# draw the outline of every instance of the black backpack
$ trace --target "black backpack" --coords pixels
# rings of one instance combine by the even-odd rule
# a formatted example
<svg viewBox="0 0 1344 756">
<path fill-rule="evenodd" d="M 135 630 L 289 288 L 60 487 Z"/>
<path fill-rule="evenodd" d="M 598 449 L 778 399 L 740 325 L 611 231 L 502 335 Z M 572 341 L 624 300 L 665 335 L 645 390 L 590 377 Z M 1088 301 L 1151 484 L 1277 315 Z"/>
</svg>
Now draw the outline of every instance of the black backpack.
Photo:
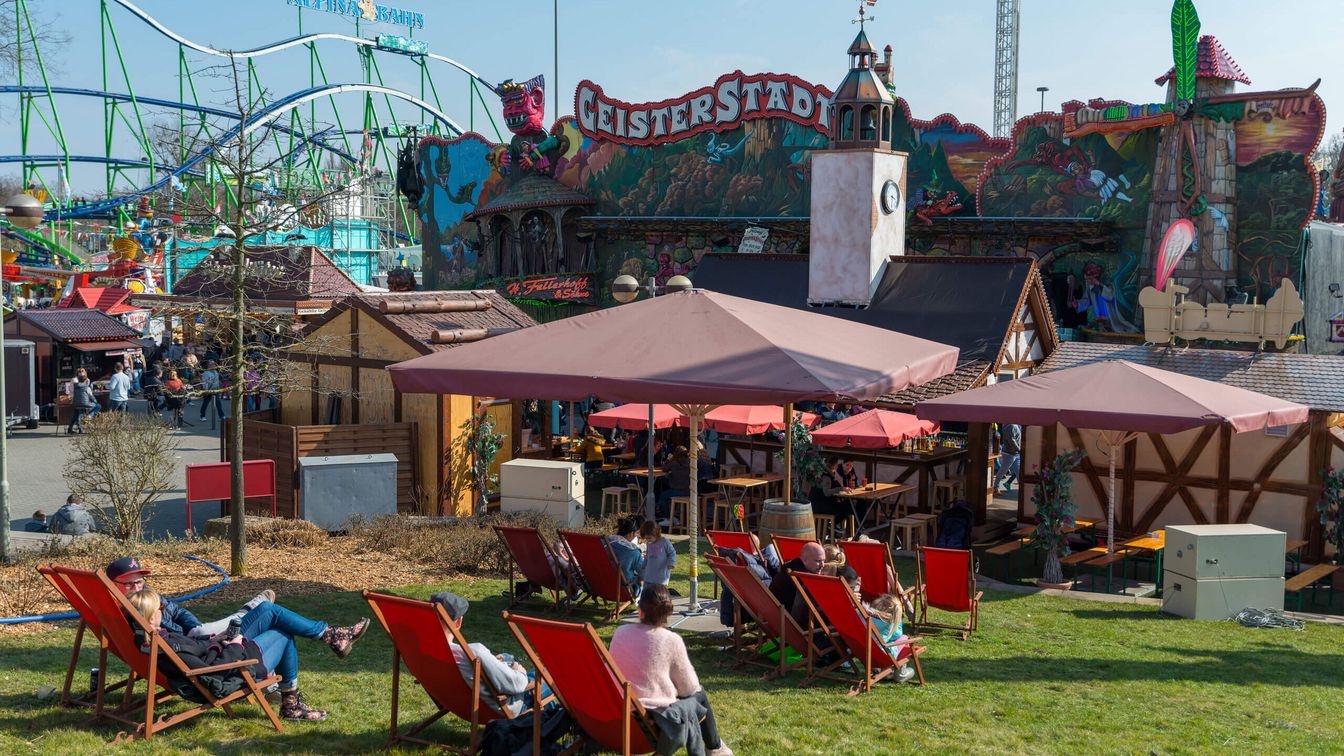
<svg viewBox="0 0 1344 756">
<path fill-rule="evenodd" d="M 974 514 L 969 505 L 964 499 L 959 499 L 939 516 L 937 536 L 933 545 L 938 548 L 965 549 L 970 548 Z"/>
<path fill-rule="evenodd" d="M 483 756 L 527 756 L 532 753 L 532 732 L 535 712 L 527 712 L 511 719 L 501 719 L 492 721 L 486 725 L 477 753 Z M 573 722 L 565 710 L 557 706 L 549 711 L 543 710 L 541 728 L 541 749 L 538 756 L 558 754 L 563 751 L 561 744 L 574 730 Z"/>
</svg>

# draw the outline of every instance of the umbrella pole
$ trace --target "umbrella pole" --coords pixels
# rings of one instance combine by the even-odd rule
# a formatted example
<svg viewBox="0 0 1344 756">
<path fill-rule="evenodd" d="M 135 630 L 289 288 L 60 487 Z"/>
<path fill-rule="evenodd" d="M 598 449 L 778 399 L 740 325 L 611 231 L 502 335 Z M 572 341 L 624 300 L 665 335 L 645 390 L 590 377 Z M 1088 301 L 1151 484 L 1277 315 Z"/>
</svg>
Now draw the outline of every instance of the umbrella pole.
<svg viewBox="0 0 1344 756">
<path fill-rule="evenodd" d="M 784 461 L 783 499 L 786 504 L 792 502 L 792 486 L 793 462 L 792 458 L 793 444 L 792 433 L 793 405 L 791 402 L 784 405 L 785 440 Z"/>
<path fill-rule="evenodd" d="M 1114 531 L 1115 489 L 1116 480 L 1115 467 L 1115 449 L 1113 445 L 1108 449 L 1109 471 L 1109 492 L 1107 542 L 1107 551 L 1108 555 L 1114 553 Z"/>
<path fill-rule="evenodd" d="M 647 467 L 649 471 L 647 490 L 645 500 L 646 520 L 656 520 L 656 498 L 654 492 L 654 480 L 653 472 L 655 459 L 654 444 L 655 421 L 654 416 L 654 406 L 651 401 L 648 406 L 648 432 L 646 445 Z"/>
<path fill-rule="evenodd" d="M 698 600 L 698 541 L 699 537 L 698 486 L 698 470 L 699 448 L 698 432 L 699 424 L 707 409 L 702 405 L 688 408 L 690 436 L 689 443 L 689 457 L 690 463 L 688 517 L 687 530 L 689 538 L 689 584 L 690 594 L 686 614 L 699 614 L 703 612 Z"/>
</svg>

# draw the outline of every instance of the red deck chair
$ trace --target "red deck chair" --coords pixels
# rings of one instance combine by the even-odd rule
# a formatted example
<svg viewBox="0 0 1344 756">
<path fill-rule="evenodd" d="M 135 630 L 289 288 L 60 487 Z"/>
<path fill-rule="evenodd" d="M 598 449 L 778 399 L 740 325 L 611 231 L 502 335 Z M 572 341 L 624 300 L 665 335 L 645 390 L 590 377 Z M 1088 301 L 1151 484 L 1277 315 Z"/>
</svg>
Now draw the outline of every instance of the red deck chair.
<svg viewBox="0 0 1344 756">
<path fill-rule="evenodd" d="M 926 547 L 917 548 L 917 581 L 918 619 L 913 623 L 922 628 L 929 627 L 954 630 L 959 632 L 963 640 L 968 639 L 971 633 L 978 628 L 978 609 L 983 593 L 976 589 L 972 551 L 966 550 Z M 970 613 L 966 623 L 962 625 L 941 624 L 928 621 L 927 616 L 930 607 L 953 613 Z"/>
<path fill-rule="evenodd" d="M 812 640 L 812 635 L 801 628 L 788 611 L 750 569 L 723 558 L 713 558 L 711 568 L 735 596 L 734 647 L 739 663 L 748 663 L 773 669 L 768 677 L 782 676 L 795 667 L 807 663 L 807 675 L 799 686 L 806 685 L 817 678 L 826 676 L 848 660 L 842 658 L 822 669 L 816 669 L 815 664 L 823 653 Z M 762 663 L 756 658 L 766 641 L 774 641 L 779 655 L 778 663 Z M 745 631 L 744 616 L 750 618 L 758 628 L 760 637 L 744 649 Z M 791 664 L 787 663 L 784 648 L 789 648 L 806 658 Z M 843 649 L 827 632 L 830 647 L 843 654 Z"/>
<path fill-rule="evenodd" d="M 390 748 L 401 742 L 440 747 L 464 754 L 476 754 L 481 726 L 491 721 L 513 717 L 506 705 L 508 696 L 500 695 L 481 673 L 480 661 L 442 607 L 434 603 L 376 593 L 364 590 L 362 594 L 392 641 L 392 679 L 390 736 L 385 747 Z M 402 663 L 438 707 L 436 713 L 403 732 L 399 731 L 399 686 Z M 468 749 L 455 748 L 414 737 L 449 712 L 470 724 L 470 745 Z M 473 667 L 473 682 L 468 682 L 461 673 L 452 646 L 454 642 Z M 534 687 L 533 709 L 551 700 L 541 698 L 539 679 Z M 540 751 L 540 722 L 534 722 L 533 751 Z M 492 699 L 504 713 L 487 705 Z"/>
<path fill-rule="evenodd" d="M 608 618 L 615 619 L 635 601 L 636 592 L 626 581 L 618 565 L 617 559 L 602 535 L 560 530 L 559 534 L 574 557 L 574 564 L 591 594 L 605 603 L 614 604 L 615 608 L 608 614 Z"/>
<path fill-rule="evenodd" d="M 773 536 L 773 541 L 779 556 L 781 563 L 785 563 L 800 557 L 804 546 L 808 543 L 815 542 L 815 539 L 807 538 L 797 538 L 782 536 Z"/>
<path fill-rule="evenodd" d="M 572 623 L 520 616 L 504 612 L 504 618 L 537 671 L 538 678 L 544 678 L 565 709 L 589 739 L 601 747 L 628 755 L 654 752 L 658 728 L 639 701 L 633 687 L 622 675 L 603 642 L 589 623 Z"/>
<path fill-rule="evenodd" d="M 901 586 L 888 544 L 876 541 L 840 541 L 839 545 L 846 557 L 846 564 L 852 568 L 860 579 L 861 600 L 870 603 L 880 596 L 886 594 L 895 594 L 901 597 L 907 617 L 914 618 L 914 606 L 911 598 L 915 590 L 914 586 L 908 589 Z"/>
<path fill-rule="evenodd" d="M 530 584 L 542 587 L 550 591 L 557 610 L 561 605 L 561 592 L 573 593 L 569 578 L 560 574 L 551 560 L 559 558 L 554 549 L 537 528 L 505 526 L 495 525 L 494 530 L 506 547 L 510 556 L 509 587 L 510 607 L 517 605 L 523 599 L 515 598 L 514 566 Z"/>
<path fill-rule="evenodd" d="M 723 548 L 728 549 L 735 548 L 754 555 L 761 556 L 759 551 L 749 532 L 708 530 L 704 534 L 710 546 L 710 554 L 717 554 L 719 549 Z M 714 579 L 713 596 L 717 600 L 719 584 L 717 573 L 710 572 Z"/>
<path fill-rule="evenodd" d="M 82 597 L 67 580 L 59 576 L 51 566 L 37 566 L 37 571 L 65 598 L 80 617 L 78 628 L 61 692 L 60 704 L 67 706 L 74 705 L 95 707 L 101 713 L 103 695 L 121 688 L 127 684 L 127 679 L 110 686 L 101 685 L 83 696 L 72 698 L 71 693 L 75 671 L 79 666 L 79 655 L 86 628 L 99 643 L 99 668 L 103 676 L 107 676 L 107 644 L 103 636 L 102 626 Z"/>
<path fill-rule="evenodd" d="M 901 645 L 910 647 L 911 654 L 900 653 L 893 657 L 881 639 L 871 617 L 841 577 L 818 575 L 794 570 L 791 575 L 809 607 L 813 622 L 831 626 L 846 648 L 846 656 L 852 658 L 856 671 L 863 672 L 860 681 L 851 688 L 848 695 L 852 696 L 871 690 L 874 684 L 892 674 L 906 663 L 913 662 L 921 686 L 925 683 L 919 656 L 927 649 L 914 644 L 918 637 L 909 637 Z"/>
<path fill-rule="evenodd" d="M 256 681 L 247 669 L 253 662 L 246 660 L 194 669 L 188 667 L 135 610 L 102 570 L 95 572 L 52 565 L 51 569 L 83 598 L 101 628 L 109 650 L 131 669 L 122 705 L 112 712 L 103 707 L 96 713 L 137 728 L 124 739 L 151 738 L 157 733 L 209 711 L 220 709 L 234 717 L 230 704 L 249 697 L 259 705 L 277 731 L 283 731 L 282 725 L 262 692 L 264 688 L 280 681 L 278 674 Z M 160 662 L 165 662 L 176 669 L 177 675 L 190 681 L 203 701 L 184 711 L 168 716 L 154 717 L 155 706 L 176 696 L 166 678 Z M 239 668 L 245 682 L 243 688 L 217 699 L 195 678 L 199 675 L 224 671 Z M 149 681 L 144 701 L 133 701 L 135 683 L 142 679 Z M 131 623 L 151 642 L 151 652 L 142 652 Z M 136 710 L 139 719 L 124 716 Z"/>
</svg>

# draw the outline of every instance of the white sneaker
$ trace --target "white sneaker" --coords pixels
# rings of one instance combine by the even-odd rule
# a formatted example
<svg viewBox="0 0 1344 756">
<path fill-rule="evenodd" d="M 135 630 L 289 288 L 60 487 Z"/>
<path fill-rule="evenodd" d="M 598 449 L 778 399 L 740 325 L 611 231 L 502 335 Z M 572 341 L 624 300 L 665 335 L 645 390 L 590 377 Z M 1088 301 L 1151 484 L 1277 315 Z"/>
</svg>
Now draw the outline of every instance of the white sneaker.
<svg viewBox="0 0 1344 756">
<path fill-rule="evenodd" d="M 718 748 L 708 751 L 706 756 L 734 756 L 733 752 L 727 745 L 727 744 L 722 742 Z"/>
<path fill-rule="evenodd" d="M 909 681 L 914 678 L 916 673 L 914 669 L 911 665 L 908 664 L 901 667 L 897 674 L 897 682 L 903 683 Z"/>
</svg>

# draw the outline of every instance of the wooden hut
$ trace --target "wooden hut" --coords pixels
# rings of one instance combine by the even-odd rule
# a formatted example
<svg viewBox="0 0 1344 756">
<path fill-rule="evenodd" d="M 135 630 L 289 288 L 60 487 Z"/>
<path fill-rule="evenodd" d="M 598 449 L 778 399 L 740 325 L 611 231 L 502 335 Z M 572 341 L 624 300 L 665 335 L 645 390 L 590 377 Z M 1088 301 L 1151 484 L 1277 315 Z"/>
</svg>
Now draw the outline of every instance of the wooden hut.
<svg viewBox="0 0 1344 756">
<path fill-rule="evenodd" d="M 1288 538 L 1308 540 L 1307 556 L 1318 561 L 1325 550 L 1317 505 L 1324 470 L 1344 466 L 1344 357 L 1336 356 L 1066 342 L 1038 368 L 1043 373 L 1115 358 L 1227 384 L 1296 402 L 1312 408 L 1308 423 L 1239 434 L 1215 426 L 1171 435 L 1146 434 L 1128 443 L 1117 460 L 1116 525 L 1120 533 L 1144 533 L 1167 525 L 1218 523 L 1253 523 L 1287 532 Z M 1019 520 L 1034 514 L 1030 496 L 1037 477 L 1030 470 L 1061 452 L 1080 448 L 1089 454 L 1074 475 L 1073 495 L 1081 516 L 1104 516 L 1107 493 L 1107 459 L 1099 450 L 1094 433 L 1060 428 L 1024 427 L 1018 508 Z M 1108 398 L 1098 395 L 1097 403 L 1103 407 Z"/>
<path fill-rule="evenodd" d="M 280 423 L 291 426 L 333 425 L 382 433 L 390 426 L 414 423 L 414 496 L 418 510 L 452 515 L 470 512 L 472 499 L 463 426 L 483 400 L 499 431 L 507 437 L 496 463 L 510 459 L 517 445 L 519 415 L 511 402 L 457 395 L 402 394 L 391 383 L 386 366 L 537 323 L 493 290 L 361 294 L 348 296 L 307 325 L 298 342 L 288 353 L 291 373 L 279 412 Z M 305 377 L 310 387 L 307 391 L 293 389 Z"/>
</svg>

